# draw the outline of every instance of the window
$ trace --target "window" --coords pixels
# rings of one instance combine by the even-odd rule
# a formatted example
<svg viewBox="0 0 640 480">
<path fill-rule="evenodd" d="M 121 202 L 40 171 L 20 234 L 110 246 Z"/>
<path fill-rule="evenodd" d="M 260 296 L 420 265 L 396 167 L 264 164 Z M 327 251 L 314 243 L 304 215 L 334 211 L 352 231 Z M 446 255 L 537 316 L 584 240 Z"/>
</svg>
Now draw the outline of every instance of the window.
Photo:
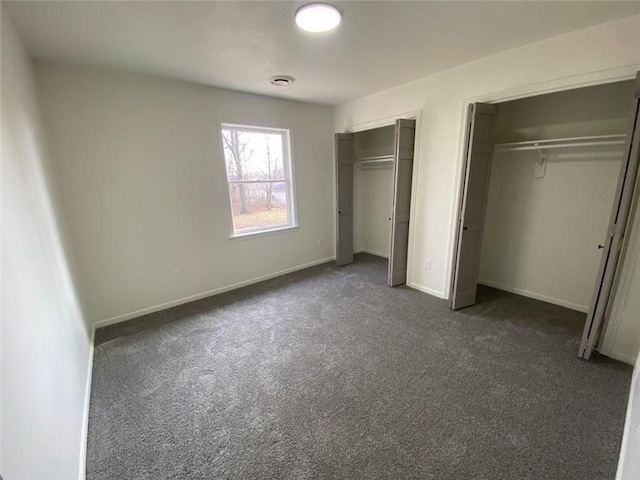
<svg viewBox="0 0 640 480">
<path fill-rule="evenodd" d="M 230 199 L 234 236 L 292 227 L 296 225 L 293 204 L 293 188 L 288 130 L 238 126 L 223 124 L 221 130 L 227 179 Z"/>
</svg>

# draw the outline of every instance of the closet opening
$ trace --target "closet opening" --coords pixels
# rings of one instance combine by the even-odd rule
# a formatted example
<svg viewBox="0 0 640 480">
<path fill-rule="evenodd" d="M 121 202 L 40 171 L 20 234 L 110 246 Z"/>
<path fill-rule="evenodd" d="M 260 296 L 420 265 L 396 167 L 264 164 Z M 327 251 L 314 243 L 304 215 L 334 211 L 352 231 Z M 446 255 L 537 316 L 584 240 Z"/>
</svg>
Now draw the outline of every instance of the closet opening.
<svg viewBox="0 0 640 480">
<path fill-rule="evenodd" d="M 393 124 L 350 133 L 336 134 L 336 190 L 337 194 L 336 211 L 336 264 L 341 266 L 353 263 L 353 254 L 363 252 L 388 259 L 387 283 L 392 287 L 406 282 L 410 210 L 416 123 L 415 119 L 399 119 Z"/>
<path fill-rule="evenodd" d="M 588 314 L 579 355 L 588 360 L 600 333 L 609 301 L 636 183 L 638 168 L 640 74 L 638 79 L 564 91 L 493 104 L 476 103 L 469 106 L 464 165 L 456 234 L 450 299 L 452 308 L 457 309 L 476 304 L 476 287 L 480 284 L 559 305 Z"/>
</svg>

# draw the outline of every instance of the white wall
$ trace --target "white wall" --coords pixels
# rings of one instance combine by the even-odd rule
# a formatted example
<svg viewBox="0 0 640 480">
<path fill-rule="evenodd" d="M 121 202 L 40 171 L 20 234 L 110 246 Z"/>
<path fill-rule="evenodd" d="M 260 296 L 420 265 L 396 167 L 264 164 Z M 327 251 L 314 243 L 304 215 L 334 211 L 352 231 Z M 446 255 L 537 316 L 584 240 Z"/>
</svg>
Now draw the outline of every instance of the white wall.
<svg viewBox="0 0 640 480">
<path fill-rule="evenodd" d="M 186 298 L 202 295 L 280 271 L 333 258 L 333 168 L 331 108 L 111 70 L 69 66 L 55 63 L 36 63 L 36 81 L 56 183 L 69 234 L 69 240 L 87 317 L 94 322 L 128 318 Z M 263 237 L 231 241 L 228 196 L 218 131 L 220 122 L 291 129 L 291 136 L 299 229 Z M 183 280 L 174 283 L 171 271 L 181 268 Z"/>
<path fill-rule="evenodd" d="M 441 297 L 447 297 L 450 280 L 453 230 L 461 167 L 461 155 L 465 106 L 469 101 L 500 101 L 573 87 L 631 78 L 640 67 L 640 50 L 635 47 L 640 44 L 640 16 L 635 16 L 550 39 L 505 52 L 338 106 L 335 113 L 334 130 L 340 131 L 383 118 L 400 117 L 405 112 L 422 110 L 417 142 L 418 154 L 416 163 L 415 198 L 410 234 L 409 285 Z M 421 263 L 424 258 L 432 259 L 432 271 L 421 270 Z"/>
<path fill-rule="evenodd" d="M 364 251 L 388 258 L 390 249 L 390 223 L 388 219 L 391 213 L 392 204 L 393 168 L 387 168 L 361 169 L 357 164 L 354 168 L 354 251 Z"/>
<path fill-rule="evenodd" d="M 470 101 L 484 101 L 501 100 L 562 89 L 581 84 L 628 78 L 640 67 L 640 51 L 634 46 L 640 44 L 640 15 L 575 32 L 505 52 L 338 106 L 335 112 L 334 130 L 341 131 L 384 118 L 400 117 L 406 112 L 422 110 L 418 143 L 417 176 L 416 183 L 418 187 L 411 233 L 412 243 L 410 281 L 414 286 L 443 297 L 447 295 L 449 286 L 454 210 L 457 203 L 465 106 Z M 428 272 L 419 268 L 423 258 L 432 258 L 432 270 Z"/>
<path fill-rule="evenodd" d="M 393 155 L 395 144 L 395 124 L 365 130 L 354 133 L 354 154 L 356 161 L 354 168 L 354 252 L 364 251 L 388 258 L 390 250 L 390 225 L 389 218 L 392 206 L 393 168 L 391 164 L 381 168 L 361 168 L 358 162 L 363 159 L 382 156 Z"/>
<path fill-rule="evenodd" d="M 479 282 L 586 312 L 589 306 L 602 253 L 596 246 L 604 242 L 622 156 L 606 157 L 607 152 L 622 151 L 622 147 L 599 147 L 550 150 L 545 178 L 534 178 L 533 173 L 537 155 L 535 151 L 496 152 L 492 167 L 481 260 Z M 634 82 L 617 82 L 610 84 L 539 96 L 500 104 L 496 132 L 498 143 L 507 142 L 626 133 Z M 577 158 L 564 158 L 569 153 Z"/>
<path fill-rule="evenodd" d="M 618 159 L 591 159 L 579 161 L 548 161 L 545 178 L 533 178 L 533 162 L 527 159 L 533 152 L 502 152 L 494 155 L 482 250 L 479 283 L 485 284 L 577 310 L 587 312 L 592 295 L 602 250 L 597 249 L 597 244 L 603 244 L 612 204 L 620 163 Z"/>
<path fill-rule="evenodd" d="M 597 135 L 604 135 L 626 133 L 629 127 L 629 116 L 631 112 L 631 103 L 634 87 L 634 80 L 628 80 L 545 94 L 500 103 L 496 131 L 496 143 L 501 143 Z"/>
<path fill-rule="evenodd" d="M 45 149 L 41 138 L 30 61 L 13 27 L 3 11 L 2 18 L 2 76 L 1 80 L 2 152 L 2 290 L 1 349 L 1 472 L 5 479 L 68 479 L 83 478 L 85 397 L 91 348 L 89 329 L 85 326 L 66 263 L 49 187 Z"/>
</svg>

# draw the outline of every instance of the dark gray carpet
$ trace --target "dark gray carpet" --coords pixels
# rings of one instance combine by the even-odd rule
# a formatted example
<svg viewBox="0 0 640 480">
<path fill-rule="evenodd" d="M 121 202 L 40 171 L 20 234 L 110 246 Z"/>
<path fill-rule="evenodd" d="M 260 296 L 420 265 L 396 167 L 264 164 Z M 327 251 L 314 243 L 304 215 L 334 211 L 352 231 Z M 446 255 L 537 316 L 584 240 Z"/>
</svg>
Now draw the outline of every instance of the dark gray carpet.
<svg viewBox="0 0 640 480">
<path fill-rule="evenodd" d="M 352 266 L 339 268 L 326 264 L 97 331 L 91 399 L 87 479 L 298 479 L 315 478 L 410 479 L 614 479 L 632 367 L 600 357 L 589 363 L 576 358 L 584 314 L 488 288 L 480 288 L 478 305 L 456 313 L 449 310 L 446 302 L 406 287 L 386 287 L 386 261 L 363 253 Z"/>
</svg>

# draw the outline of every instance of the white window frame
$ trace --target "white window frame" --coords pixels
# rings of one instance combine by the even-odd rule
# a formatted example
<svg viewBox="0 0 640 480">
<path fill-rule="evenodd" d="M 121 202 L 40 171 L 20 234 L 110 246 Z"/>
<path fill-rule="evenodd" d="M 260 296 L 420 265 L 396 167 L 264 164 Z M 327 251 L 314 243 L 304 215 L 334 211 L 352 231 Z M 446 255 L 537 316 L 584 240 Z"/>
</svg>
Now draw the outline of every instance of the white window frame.
<svg viewBox="0 0 640 480">
<path fill-rule="evenodd" d="M 296 210 L 294 176 L 290 135 L 290 129 L 282 128 L 241 125 L 237 124 L 221 123 L 219 127 L 220 144 L 222 152 L 222 163 L 227 194 L 230 232 L 229 239 L 247 238 L 278 233 L 298 228 Z M 282 139 L 283 171 L 284 180 L 228 180 L 227 169 L 223 135 L 222 130 L 236 130 L 244 132 L 275 134 L 280 134 Z M 288 223 L 270 226 L 249 228 L 236 231 L 233 219 L 233 204 L 230 185 L 241 183 L 284 183 L 287 195 L 287 215 Z"/>
</svg>

